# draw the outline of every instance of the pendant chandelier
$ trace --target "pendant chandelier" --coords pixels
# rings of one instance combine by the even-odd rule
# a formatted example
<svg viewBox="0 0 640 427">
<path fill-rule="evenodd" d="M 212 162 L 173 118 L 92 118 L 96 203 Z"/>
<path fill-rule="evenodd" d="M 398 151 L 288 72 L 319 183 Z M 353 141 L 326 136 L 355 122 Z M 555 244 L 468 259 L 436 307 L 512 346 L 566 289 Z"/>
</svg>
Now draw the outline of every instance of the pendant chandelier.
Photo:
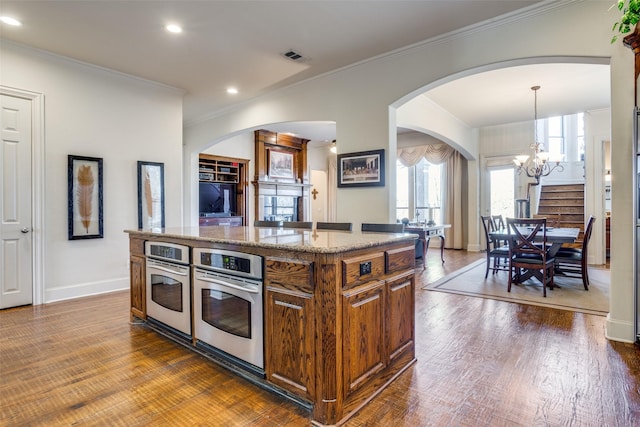
<svg viewBox="0 0 640 427">
<path fill-rule="evenodd" d="M 547 176 L 557 168 L 559 172 L 563 171 L 563 166 L 559 165 L 563 156 L 558 156 L 554 158 L 550 158 L 550 153 L 544 151 L 544 145 L 538 142 L 537 127 L 537 92 L 541 86 L 534 86 L 530 88 L 534 93 L 534 140 L 529 147 L 532 153 L 531 155 L 521 155 L 515 156 L 514 162 L 517 167 L 518 174 L 524 173 L 529 177 L 535 179 L 537 186 L 540 181 L 540 177 Z"/>
</svg>

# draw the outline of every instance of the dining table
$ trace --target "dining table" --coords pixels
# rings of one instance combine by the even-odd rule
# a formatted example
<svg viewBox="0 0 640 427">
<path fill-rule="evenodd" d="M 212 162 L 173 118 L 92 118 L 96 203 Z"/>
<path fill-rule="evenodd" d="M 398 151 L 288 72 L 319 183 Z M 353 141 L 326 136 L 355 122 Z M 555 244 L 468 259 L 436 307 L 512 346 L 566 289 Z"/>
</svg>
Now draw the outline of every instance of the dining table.
<svg viewBox="0 0 640 427">
<path fill-rule="evenodd" d="M 579 235 L 581 230 L 578 228 L 547 227 L 546 232 L 546 240 L 548 245 L 547 254 L 550 258 L 554 257 L 563 244 L 568 243 L 575 243 Z M 494 239 L 497 241 L 509 241 L 515 236 L 506 228 L 502 228 L 491 231 L 489 234 L 490 238 Z M 522 281 L 526 281 L 529 277 L 534 276 L 540 281 L 542 281 L 542 275 L 540 271 L 536 270 L 530 270 L 522 277 Z M 539 232 L 536 236 L 536 241 L 543 242 L 543 233 Z M 527 235 L 526 228 L 521 230 L 523 234 Z"/>
<path fill-rule="evenodd" d="M 548 256 L 554 257 L 562 245 L 566 243 L 575 243 L 581 230 L 578 228 L 548 227 L 546 229 L 546 238 L 549 245 L 547 252 Z M 489 232 L 489 236 L 496 241 L 509 241 L 514 235 L 509 232 L 508 228 L 501 228 Z M 543 234 L 539 232 L 536 237 L 536 241 L 543 241 Z M 526 235 L 526 229 L 521 231 Z"/>
</svg>

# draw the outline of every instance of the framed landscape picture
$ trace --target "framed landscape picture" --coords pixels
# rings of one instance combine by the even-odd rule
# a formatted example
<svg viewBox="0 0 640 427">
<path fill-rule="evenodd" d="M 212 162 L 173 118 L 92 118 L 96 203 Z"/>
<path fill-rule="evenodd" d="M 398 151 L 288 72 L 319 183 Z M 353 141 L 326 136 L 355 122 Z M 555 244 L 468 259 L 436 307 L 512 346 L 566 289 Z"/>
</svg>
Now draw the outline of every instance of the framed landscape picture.
<svg viewBox="0 0 640 427">
<path fill-rule="evenodd" d="M 385 179 L 384 170 L 384 150 L 373 150 L 361 152 L 343 154 L 337 155 L 338 187 L 357 187 L 384 186 Z"/>
<path fill-rule="evenodd" d="M 160 163 L 141 161 L 137 161 L 137 168 L 138 198 L 138 229 L 165 228 L 164 209 L 164 164 Z"/>
<path fill-rule="evenodd" d="M 103 159 L 99 158 L 68 155 L 68 240 L 103 238 Z"/>
<path fill-rule="evenodd" d="M 292 153 L 270 149 L 268 152 L 269 156 L 268 163 L 269 167 L 268 174 L 270 178 L 287 178 L 294 179 L 294 170 L 293 166 L 294 162 L 294 157 Z"/>
</svg>

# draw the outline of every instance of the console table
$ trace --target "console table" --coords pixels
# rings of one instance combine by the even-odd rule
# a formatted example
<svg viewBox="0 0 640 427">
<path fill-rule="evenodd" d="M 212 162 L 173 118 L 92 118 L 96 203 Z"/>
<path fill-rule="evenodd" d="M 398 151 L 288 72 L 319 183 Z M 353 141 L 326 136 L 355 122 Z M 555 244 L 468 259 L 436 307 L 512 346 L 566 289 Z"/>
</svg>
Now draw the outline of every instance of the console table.
<svg viewBox="0 0 640 427">
<path fill-rule="evenodd" d="M 418 234 L 418 240 L 421 240 L 423 244 L 423 268 L 426 269 L 426 258 L 428 246 L 431 238 L 434 237 L 439 237 L 441 241 L 441 245 L 440 249 L 442 262 L 445 263 L 443 253 L 444 255 L 445 236 L 444 232 L 446 228 L 451 228 L 451 224 L 435 225 L 433 226 L 410 224 L 404 227 L 404 231 L 411 233 Z"/>
</svg>

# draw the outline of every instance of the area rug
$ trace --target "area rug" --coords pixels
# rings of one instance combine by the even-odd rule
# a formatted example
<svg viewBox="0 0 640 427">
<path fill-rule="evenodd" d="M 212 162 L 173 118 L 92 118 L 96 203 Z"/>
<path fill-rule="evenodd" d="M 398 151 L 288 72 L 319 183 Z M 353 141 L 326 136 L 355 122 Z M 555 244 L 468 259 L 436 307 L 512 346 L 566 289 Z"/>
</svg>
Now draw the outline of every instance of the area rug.
<svg viewBox="0 0 640 427">
<path fill-rule="evenodd" d="M 553 290 L 547 289 L 547 298 L 543 297 L 541 283 L 532 278 L 523 284 L 512 285 L 511 292 L 507 292 L 508 276 L 508 271 L 499 271 L 494 275 L 490 270 L 487 279 L 484 278 L 486 265 L 486 260 L 479 260 L 438 280 L 423 287 L 422 289 L 504 301 L 562 309 L 572 311 L 605 316 L 609 310 L 609 294 L 610 274 L 609 269 L 589 268 L 589 276 L 590 282 L 589 291 L 585 291 L 581 279 L 558 275 L 554 279 L 556 286 Z"/>
</svg>

